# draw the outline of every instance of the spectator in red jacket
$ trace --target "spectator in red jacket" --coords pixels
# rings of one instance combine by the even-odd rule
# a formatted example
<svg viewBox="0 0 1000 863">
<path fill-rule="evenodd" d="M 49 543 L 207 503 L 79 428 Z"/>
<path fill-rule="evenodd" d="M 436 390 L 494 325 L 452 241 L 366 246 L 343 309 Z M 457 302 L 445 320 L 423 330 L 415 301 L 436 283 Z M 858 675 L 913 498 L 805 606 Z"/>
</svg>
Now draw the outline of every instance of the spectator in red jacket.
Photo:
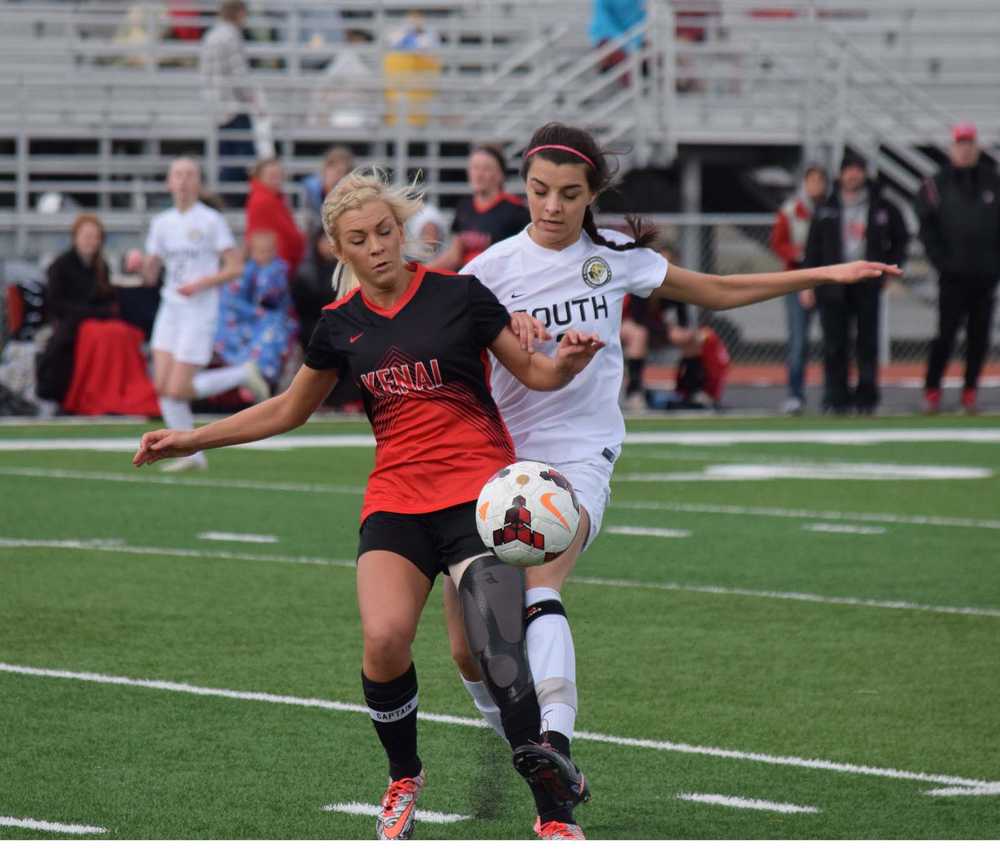
<svg viewBox="0 0 1000 863">
<path fill-rule="evenodd" d="M 798 269 L 802 264 L 806 242 L 815 208 L 822 203 L 827 194 L 828 176 L 825 169 L 817 165 L 807 167 L 801 188 L 783 204 L 777 213 L 770 241 L 771 248 L 783 262 L 787 270 Z M 788 396 L 782 409 L 786 415 L 800 415 L 805 405 L 804 381 L 809 342 L 809 332 L 812 314 L 816 304 L 815 294 L 811 289 L 794 294 L 789 294 L 784 297 L 788 332 L 786 360 L 788 379 Z"/>
<path fill-rule="evenodd" d="M 271 231 L 277 236 L 277 255 L 287 263 L 290 277 L 294 274 L 302 260 L 305 248 L 304 238 L 296 223 L 282 191 L 284 179 L 284 169 L 277 157 L 259 160 L 252 171 L 249 194 L 246 205 L 246 216 L 245 235 L 249 236 L 258 231 Z"/>
</svg>

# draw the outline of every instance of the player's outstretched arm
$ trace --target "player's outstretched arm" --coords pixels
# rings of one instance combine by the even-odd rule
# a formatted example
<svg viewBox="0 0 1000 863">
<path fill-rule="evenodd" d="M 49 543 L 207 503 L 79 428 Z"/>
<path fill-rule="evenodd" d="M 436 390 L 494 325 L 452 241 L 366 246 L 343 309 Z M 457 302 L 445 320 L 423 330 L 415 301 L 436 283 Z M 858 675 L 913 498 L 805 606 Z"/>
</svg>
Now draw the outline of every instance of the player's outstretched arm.
<svg viewBox="0 0 1000 863">
<path fill-rule="evenodd" d="M 713 310 L 723 310 L 752 304 L 825 284 L 849 284 L 888 275 L 902 276 L 902 270 L 894 265 L 877 262 L 857 261 L 850 263 L 773 273 L 719 276 L 701 273 L 671 265 L 664 281 L 652 296 L 698 305 Z"/>
<path fill-rule="evenodd" d="M 337 371 L 318 371 L 302 365 L 288 390 L 265 401 L 225 418 L 191 431 L 162 429 L 144 434 L 132 462 L 137 467 L 164 459 L 188 456 L 198 451 L 254 441 L 280 434 L 302 425 L 327 397 L 337 380 Z"/>
<path fill-rule="evenodd" d="M 564 386 L 589 363 L 598 350 L 604 347 L 604 343 L 595 335 L 582 334 L 574 330 L 569 330 L 562 334 L 555 357 L 551 358 L 539 353 L 529 353 L 523 348 L 520 340 L 509 327 L 505 327 L 489 347 L 500 362 L 524 385 L 533 390 L 555 390 Z"/>
</svg>

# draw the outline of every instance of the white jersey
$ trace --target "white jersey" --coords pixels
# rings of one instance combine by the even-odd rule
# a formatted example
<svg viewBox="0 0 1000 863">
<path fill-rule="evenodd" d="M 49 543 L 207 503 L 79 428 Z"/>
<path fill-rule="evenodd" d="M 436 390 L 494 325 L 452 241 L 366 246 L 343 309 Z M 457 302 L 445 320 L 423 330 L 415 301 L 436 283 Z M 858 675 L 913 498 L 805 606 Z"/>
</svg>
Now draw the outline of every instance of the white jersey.
<svg viewBox="0 0 1000 863">
<path fill-rule="evenodd" d="M 559 391 L 543 392 L 529 390 L 498 363 L 493 364 L 492 393 L 511 434 L 518 457 L 557 462 L 593 459 L 606 450 L 609 461 L 618 455 L 626 431 L 618 400 L 623 373 L 623 356 L 620 339 L 623 300 L 627 292 L 645 297 L 662 284 L 668 269 L 666 258 L 651 249 L 634 249 L 623 252 L 595 244 L 585 233 L 572 245 L 558 252 L 536 245 L 526 230 L 489 248 L 464 267 L 461 273 L 475 275 L 510 312 L 525 311 L 541 321 L 555 337 L 570 328 L 597 335 L 607 344 L 575 379 Z M 630 237 L 603 229 L 600 234 L 613 242 L 630 242 Z M 554 356 L 556 340 L 536 344 L 536 349 Z"/>
<path fill-rule="evenodd" d="M 173 208 L 153 217 L 145 247 L 146 254 L 158 256 L 164 263 L 165 273 L 161 297 L 167 303 L 183 303 L 194 309 L 199 309 L 208 314 L 216 314 L 219 298 L 219 287 L 199 292 L 188 298 L 178 293 L 178 288 L 199 278 L 214 275 L 220 271 L 220 253 L 236 246 L 232 232 L 221 214 L 199 201 L 183 212 Z"/>
</svg>

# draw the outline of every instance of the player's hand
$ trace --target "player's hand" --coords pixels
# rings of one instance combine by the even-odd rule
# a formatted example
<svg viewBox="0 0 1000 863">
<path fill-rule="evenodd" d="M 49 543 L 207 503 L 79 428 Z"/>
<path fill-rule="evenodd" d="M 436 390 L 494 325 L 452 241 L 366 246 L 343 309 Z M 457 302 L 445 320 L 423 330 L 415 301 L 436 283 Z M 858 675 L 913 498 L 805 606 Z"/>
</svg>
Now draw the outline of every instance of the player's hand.
<svg viewBox="0 0 1000 863">
<path fill-rule="evenodd" d="M 567 330 L 560 339 L 555 359 L 557 366 L 571 375 L 575 375 L 582 371 L 596 354 L 606 344 L 595 334 L 584 334 L 574 330 Z"/>
<path fill-rule="evenodd" d="M 199 279 L 185 284 L 178 288 L 178 293 L 183 296 L 189 297 L 204 290 L 206 287 L 203 280 Z"/>
<path fill-rule="evenodd" d="M 193 443 L 193 432 L 167 429 L 162 429 L 145 433 L 140 442 L 139 447 L 132 460 L 134 466 L 139 467 L 145 464 L 150 464 L 163 459 L 184 457 L 192 455 L 199 450 Z"/>
<path fill-rule="evenodd" d="M 897 266 L 880 262 L 854 261 L 854 262 L 819 268 L 827 274 L 825 281 L 840 284 L 851 284 L 861 281 L 880 277 L 885 275 L 902 276 L 902 270 Z"/>
<path fill-rule="evenodd" d="M 518 336 L 522 349 L 530 353 L 534 353 L 534 341 L 549 341 L 552 337 L 541 321 L 526 312 L 514 312 L 511 316 L 510 326 L 515 335 Z"/>
<path fill-rule="evenodd" d="M 816 303 L 815 291 L 811 289 L 806 289 L 799 292 L 798 298 L 800 306 L 805 310 L 810 310 L 815 307 Z"/>
</svg>

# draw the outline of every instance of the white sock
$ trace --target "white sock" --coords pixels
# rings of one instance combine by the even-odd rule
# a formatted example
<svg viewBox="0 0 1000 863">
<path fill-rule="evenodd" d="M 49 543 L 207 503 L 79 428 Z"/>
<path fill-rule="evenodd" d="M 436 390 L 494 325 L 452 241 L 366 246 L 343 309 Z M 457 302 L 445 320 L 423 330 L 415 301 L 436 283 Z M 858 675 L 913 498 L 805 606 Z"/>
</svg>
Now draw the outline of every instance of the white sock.
<svg viewBox="0 0 1000 863">
<path fill-rule="evenodd" d="M 505 741 L 507 740 L 502 724 L 500 710 L 494 701 L 485 683 L 481 681 L 477 682 L 468 681 L 460 673 L 460 679 L 472 698 L 475 705 L 491 728 Z"/>
<path fill-rule="evenodd" d="M 191 411 L 189 402 L 166 397 L 160 395 L 159 400 L 162 417 L 168 428 L 182 430 L 193 430 L 193 415 Z"/>
<path fill-rule="evenodd" d="M 541 712 L 541 731 L 555 731 L 572 740 L 574 730 L 577 706 L 574 645 L 567 618 L 561 615 L 547 614 L 536 618 L 527 626 L 526 635 L 527 653 Z M 561 601 L 560 593 L 552 588 L 529 588 L 525 595 L 525 607 L 547 600 Z"/>
<path fill-rule="evenodd" d="M 222 393 L 246 383 L 247 375 L 246 365 L 239 365 L 203 371 L 196 374 L 192 381 L 192 387 L 198 398 L 205 398 Z"/>
<path fill-rule="evenodd" d="M 168 428 L 182 430 L 193 430 L 193 416 L 189 402 L 160 396 L 159 400 L 162 417 Z M 190 456 L 191 460 L 200 463 L 208 463 L 203 451 Z"/>
</svg>

